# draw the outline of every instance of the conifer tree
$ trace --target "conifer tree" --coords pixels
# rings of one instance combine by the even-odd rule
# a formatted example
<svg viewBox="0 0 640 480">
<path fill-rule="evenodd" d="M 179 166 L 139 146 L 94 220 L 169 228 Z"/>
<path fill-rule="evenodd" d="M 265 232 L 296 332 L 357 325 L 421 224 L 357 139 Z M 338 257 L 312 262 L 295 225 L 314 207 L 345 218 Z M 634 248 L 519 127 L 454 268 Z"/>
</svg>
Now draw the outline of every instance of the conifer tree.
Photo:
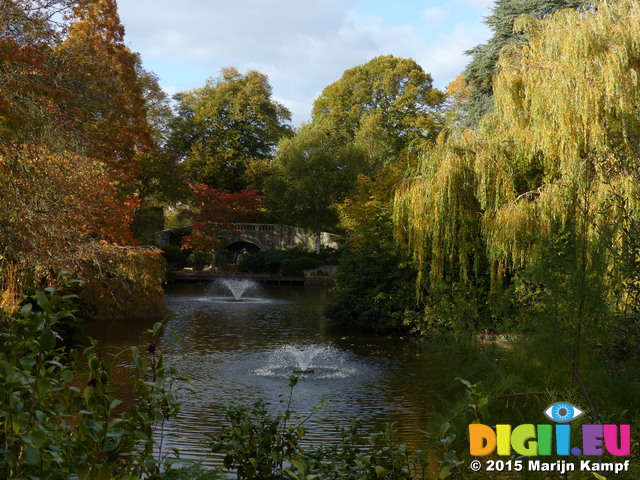
<svg viewBox="0 0 640 480">
<path fill-rule="evenodd" d="M 527 14 L 537 18 L 545 18 L 560 9 L 567 8 L 577 9 L 585 8 L 594 2 L 587 0 L 497 0 L 490 16 L 486 20 L 486 24 L 493 30 L 493 35 L 487 43 L 479 45 L 467 52 L 472 58 L 464 72 L 465 79 L 471 87 L 471 101 L 467 104 L 466 119 L 467 124 L 472 126 L 476 125 L 484 113 L 491 111 L 493 104 L 493 78 L 498 72 L 499 53 L 505 47 L 517 45 L 527 40 L 520 32 L 514 30 L 514 23 L 520 15 Z"/>
</svg>

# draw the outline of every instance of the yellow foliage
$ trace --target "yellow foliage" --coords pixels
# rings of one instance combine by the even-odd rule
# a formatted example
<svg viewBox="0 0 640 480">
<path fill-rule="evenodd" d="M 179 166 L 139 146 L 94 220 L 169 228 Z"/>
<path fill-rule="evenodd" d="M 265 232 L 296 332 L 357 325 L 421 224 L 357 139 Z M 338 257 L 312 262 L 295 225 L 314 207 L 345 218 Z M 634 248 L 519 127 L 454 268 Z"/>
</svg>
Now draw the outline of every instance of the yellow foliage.
<svg viewBox="0 0 640 480">
<path fill-rule="evenodd" d="M 569 225 L 576 236 L 576 248 L 580 249 L 577 267 L 587 271 L 606 254 L 610 256 L 606 274 L 613 289 L 620 250 L 625 242 L 624 233 L 630 219 L 640 211 L 640 79 L 640 3 L 630 0 L 599 2 L 595 8 L 586 11 L 562 10 L 543 20 L 521 17 L 515 26 L 527 37 L 528 43 L 503 49 L 494 85 L 495 110 L 483 118 L 477 132 L 455 130 L 442 136 L 435 147 L 425 155 L 415 177 L 408 179 L 397 192 L 395 209 L 398 234 L 408 245 L 425 270 L 429 269 L 431 281 L 447 280 L 456 274 L 463 278 L 469 275 L 474 259 L 485 256 L 489 262 L 520 268 L 535 260 L 533 253 L 542 240 L 550 238 L 558 225 Z"/>
</svg>

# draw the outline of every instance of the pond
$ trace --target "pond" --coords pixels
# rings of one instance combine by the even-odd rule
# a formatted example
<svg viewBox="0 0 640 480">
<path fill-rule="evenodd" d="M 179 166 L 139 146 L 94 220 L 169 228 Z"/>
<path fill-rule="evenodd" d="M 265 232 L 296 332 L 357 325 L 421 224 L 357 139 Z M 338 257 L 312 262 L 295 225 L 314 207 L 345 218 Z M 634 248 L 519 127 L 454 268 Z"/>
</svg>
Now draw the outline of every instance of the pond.
<svg viewBox="0 0 640 480">
<path fill-rule="evenodd" d="M 369 432 L 382 432 L 388 422 L 394 422 L 399 441 L 415 447 L 421 445 L 421 433 L 435 412 L 442 408 L 446 400 L 441 392 L 450 385 L 453 375 L 443 359 L 415 339 L 341 330 L 333 326 L 322 314 L 331 294 L 321 287 L 247 285 L 238 302 L 228 287 L 217 282 L 210 285 L 174 285 L 167 294 L 167 306 L 174 315 L 169 319 L 167 327 L 176 334 L 165 332 L 160 345 L 167 360 L 189 377 L 188 386 L 193 392 L 181 394 L 183 404 L 180 415 L 167 426 L 163 449 L 179 449 L 183 458 L 198 458 L 212 465 L 219 462 L 201 443 L 208 433 L 216 432 L 224 420 L 220 412 L 235 398 L 250 402 L 262 398 L 272 404 L 275 412 L 284 412 L 290 374 L 298 373 L 300 380 L 293 393 L 292 408 L 299 417 L 307 415 L 323 401 L 327 404 L 312 415 L 306 424 L 306 441 L 313 444 L 328 442 L 338 438 L 337 427 L 350 425 L 352 417 L 358 417 Z M 143 332 L 152 325 L 142 322 L 128 321 L 116 323 L 94 323 L 88 326 L 87 333 L 104 345 L 111 345 L 121 349 L 149 342 Z M 126 383 L 130 369 L 124 364 L 119 378 Z"/>
</svg>

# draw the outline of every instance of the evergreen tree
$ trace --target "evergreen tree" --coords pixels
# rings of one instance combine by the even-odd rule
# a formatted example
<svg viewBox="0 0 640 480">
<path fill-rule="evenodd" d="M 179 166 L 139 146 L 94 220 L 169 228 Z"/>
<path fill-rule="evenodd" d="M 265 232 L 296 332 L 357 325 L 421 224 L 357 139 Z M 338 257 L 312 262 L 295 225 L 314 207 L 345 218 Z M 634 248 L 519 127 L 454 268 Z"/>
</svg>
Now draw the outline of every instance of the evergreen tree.
<svg viewBox="0 0 640 480">
<path fill-rule="evenodd" d="M 514 30 L 514 23 L 518 17 L 525 14 L 538 18 L 545 18 L 557 10 L 565 8 L 581 9 L 594 3 L 589 0 L 497 0 L 491 15 L 486 18 L 486 23 L 494 33 L 487 43 L 475 47 L 467 52 L 472 58 L 464 72 L 465 79 L 471 86 L 471 100 L 467 107 L 466 118 L 467 124 L 473 126 L 477 124 L 481 117 L 493 108 L 493 79 L 497 72 L 500 51 L 505 47 L 517 45 L 527 40 L 522 34 Z"/>
</svg>

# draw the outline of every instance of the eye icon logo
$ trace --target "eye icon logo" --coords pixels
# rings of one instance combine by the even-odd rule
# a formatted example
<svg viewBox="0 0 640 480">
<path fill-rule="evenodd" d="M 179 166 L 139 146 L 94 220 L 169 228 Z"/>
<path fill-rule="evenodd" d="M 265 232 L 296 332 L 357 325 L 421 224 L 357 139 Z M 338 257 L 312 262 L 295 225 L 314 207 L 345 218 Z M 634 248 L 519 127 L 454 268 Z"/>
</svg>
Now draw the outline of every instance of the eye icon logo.
<svg viewBox="0 0 640 480">
<path fill-rule="evenodd" d="M 558 402 L 549 406 L 544 412 L 547 417 L 557 423 L 564 423 L 572 421 L 583 414 L 584 411 L 569 403 L 565 402 Z"/>
</svg>

